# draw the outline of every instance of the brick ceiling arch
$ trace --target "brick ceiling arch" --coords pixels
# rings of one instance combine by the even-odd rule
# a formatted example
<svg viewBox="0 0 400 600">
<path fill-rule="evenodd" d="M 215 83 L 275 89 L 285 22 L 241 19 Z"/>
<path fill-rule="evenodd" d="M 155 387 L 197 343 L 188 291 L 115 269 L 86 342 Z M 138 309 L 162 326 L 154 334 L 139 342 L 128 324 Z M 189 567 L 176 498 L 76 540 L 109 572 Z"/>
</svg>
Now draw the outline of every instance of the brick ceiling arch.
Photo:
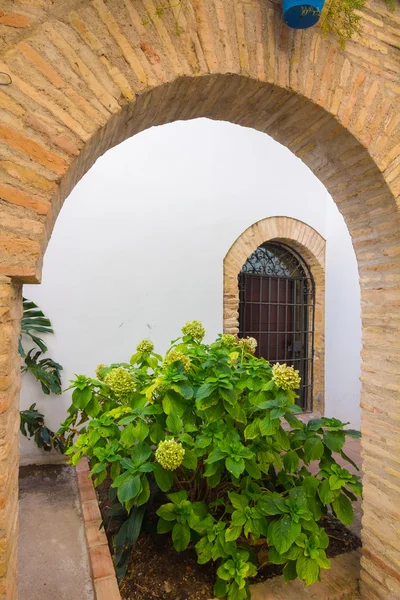
<svg viewBox="0 0 400 600">
<path fill-rule="evenodd" d="M 399 13 L 390 13 L 380 0 L 370 0 L 362 14 L 363 36 L 340 48 L 336 39 L 323 39 L 318 28 L 295 32 L 283 24 L 280 3 L 275 0 L 187 0 L 182 11 L 178 7 L 165 11 L 161 18 L 153 17 L 157 4 L 150 0 L 80 0 L 53 2 L 49 0 L 4 1 L 0 18 L 1 70 L 11 77 L 12 84 L 0 86 L 0 273 L 15 283 L 40 281 L 43 254 L 63 201 L 77 182 L 101 154 L 128 137 L 150 126 L 199 116 L 226 120 L 268 133 L 302 159 L 329 190 L 348 224 L 357 257 L 362 291 L 363 341 L 363 420 L 366 487 L 364 529 L 363 582 L 370 590 L 390 589 L 400 564 L 400 550 L 375 526 L 381 514 L 370 492 L 376 487 L 382 502 L 397 493 L 397 510 L 392 515 L 399 515 L 400 493 L 391 470 L 381 473 L 378 461 L 382 444 L 386 445 L 389 467 L 394 462 L 395 419 L 390 411 L 395 410 L 394 397 L 399 394 L 397 321 L 394 312 L 400 297 L 399 281 L 400 109 Z M 375 568 L 382 569 L 380 561 L 391 569 L 382 584 L 373 573 Z M 3 311 L 9 327 L 18 311 L 8 309 Z M 15 302 L 15 295 L 9 294 L 6 302 Z M 16 352 L 11 345 L 7 357 Z M 178 16 L 181 35 L 176 31 Z"/>
</svg>

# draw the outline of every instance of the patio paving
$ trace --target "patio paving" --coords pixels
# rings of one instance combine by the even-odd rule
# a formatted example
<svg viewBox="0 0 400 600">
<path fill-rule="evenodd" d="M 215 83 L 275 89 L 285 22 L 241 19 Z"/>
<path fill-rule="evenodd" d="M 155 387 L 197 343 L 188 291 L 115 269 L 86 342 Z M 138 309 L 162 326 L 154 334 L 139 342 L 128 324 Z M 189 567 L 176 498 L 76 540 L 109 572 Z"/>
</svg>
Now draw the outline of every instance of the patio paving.
<svg viewBox="0 0 400 600">
<path fill-rule="evenodd" d="M 64 465 L 41 465 L 41 466 L 20 467 L 19 533 L 19 600 L 95 600 L 93 592 L 76 479 L 75 468 Z"/>
</svg>

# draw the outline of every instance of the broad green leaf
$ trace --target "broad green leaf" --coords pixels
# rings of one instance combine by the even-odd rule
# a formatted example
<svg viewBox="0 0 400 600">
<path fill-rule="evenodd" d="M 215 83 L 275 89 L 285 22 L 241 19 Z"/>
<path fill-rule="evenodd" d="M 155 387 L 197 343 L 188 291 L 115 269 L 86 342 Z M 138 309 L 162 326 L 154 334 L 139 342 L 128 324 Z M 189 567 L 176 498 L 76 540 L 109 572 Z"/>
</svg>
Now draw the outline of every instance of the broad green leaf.
<svg viewBox="0 0 400 600">
<path fill-rule="evenodd" d="M 323 439 L 325 444 L 331 451 L 336 452 L 340 452 L 344 446 L 345 440 L 345 435 L 343 431 L 324 431 L 323 435 Z"/>
<path fill-rule="evenodd" d="M 174 521 L 168 521 L 160 517 L 157 524 L 157 533 L 162 534 L 163 534 L 167 533 L 171 531 L 174 525 Z"/>
<path fill-rule="evenodd" d="M 275 434 L 278 429 L 280 425 L 280 420 L 278 419 L 271 419 L 269 415 L 267 415 L 259 422 L 260 432 L 262 436 L 270 436 Z"/>
<path fill-rule="evenodd" d="M 149 482 L 146 476 L 147 475 L 142 475 L 141 480 L 141 484 L 142 488 L 140 493 L 139 494 L 136 499 L 136 504 L 138 507 L 147 503 L 149 499 L 150 495 L 150 487 Z"/>
<path fill-rule="evenodd" d="M 167 494 L 168 499 L 170 499 L 173 504 L 179 504 L 184 501 L 188 499 L 188 493 L 184 490 L 180 490 L 180 491 L 169 494 Z"/>
<path fill-rule="evenodd" d="M 283 569 L 283 571 L 284 581 L 287 582 L 293 580 L 295 580 L 297 577 L 296 561 L 288 561 Z"/>
<path fill-rule="evenodd" d="M 225 534 L 225 538 L 227 542 L 231 541 L 235 541 L 240 535 L 242 531 L 242 526 L 240 525 L 232 525 L 227 529 Z"/>
<path fill-rule="evenodd" d="M 354 513 L 352 505 L 350 501 L 344 494 L 340 494 L 332 503 L 332 507 L 336 515 L 344 524 L 349 525 L 353 522 L 354 517 Z"/>
<path fill-rule="evenodd" d="M 326 505 L 332 502 L 335 496 L 335 492 L 331 490 L 328 480 L 323 480 L 319 486 L 318 490 L 318 494 L 322 503 Z"/>
<path fill-rule="evenodd" d="M 301 532 L 301 524 L 293 522 L 289 515 L 285 515 L 274 523 L 271 531 L 272 539 L 268 538 L 268 542 L 276 547 L 277 551 L 282 554 L 288 550 Z M 270 535 L 270 531 L 268 529 L 268 535 Z"/>
<path fill-rule="evenodd" d="M 245 429 L 244 432 L 244 436 L 246 440 L 249 439 L 253 439 L 257 438 L 260 434 L 259 421 L 259 419 L 256 419 L 248 425 Z"/>
<path fill-rule="evenodd" d="M 158 486 L 163 492 L 167 492 L 172 487 L 173 481 L 173 472 L 164 470 L 163 468 L 160 468 L 154 471 L 155 480 Z"/>
<path fill-rule="evenodd" d="M 258 507 L 260 511 L 264 514 L 268 516 L 272 516 L 281 514 L 289 511 L 285 503 L 284 498 L 277 493 L 273 493 L 265 492 L 261 497 L 258 502 Z"/>
<path fill-rule="evenodd" d="M 243 472 L 245 468 L 245 462 L 244 460 L 240 458 L 239 460 L 235 458 L 229 457 L 225 460 L 225 465 L 227 469 L 235 478 L 239 478 L 239 477 Z"/>
<path fill-rule="evenodd" d="M 208 537 L 202 537 L 195 547 L 197 553 L 198 559 L 198 564 L 204 564 L 210 561 L 212 558 L 213 543 L 209 542 Z"/>
<path fill-rule="evenodd" d="M 245 460 L 246 470 L 251 477 L 257 480 L 261 478 L 261 472 L 259 468 L 254 460 Z"/>
<path fill-rule="evenodd" d="M 303 555 L 300 555 L 297 560 L 296 565 L 296 571 L 299 578 L 304 581 L 307 586 L 312 584 L 316 582 L 319 578 L 320 568 L 317 560 L 307 557 Z"/>
<path fill-rule="evenodd" d="M 72 402 L 74 406 L 80 410 L 84 410 L 89 403 L 92 397 L 92 389 L 88 386 L 82 389 L 75 388 L 72 394 Z"/>
<path fill-rule="evenodd" d="M 208 397 L 213 393 L 215 389 L 215 385 L 214 385 L 207 383 L 201 386 L 198 390 L 196 394 L 196 400 L 200 400 Z"/>
<path fill-rule="evenodd" d="M 214 585 L 213 592 L 215 597 L 218 598 L 225 598 L 225 597 L 227 593 L 227 586 L 226 582 L 219 578 L 218 577 Z"/>
<path fill-rule="evenodd" d="M 118 487 L 118 493 L 117 491 L 118 498 L 121 503 L 126 502 L 136 497 L 139 493 L 141 489 L 141 481 L 139 475 L 132 476 L 130 475 L 124 479 L 124 481 Z"/>
<path fill-rule="evenodd" d="M 296 451 L 289 451 L 284 455 L 283 459 L 283 463 L 285 468 L 288 473 L 294 473 L 297 471 L 299 464 L 299 457 Z"/>
<path fill-rule="evenodd" d="M 249 502 L 248 498 L 242 494 L 239 494 L 235 492 L 228 492 L 228 496 L 231 503 L 234 508 L 238 510 L 242 510 L 248 506 Z"/>
<path fill-rule="evenodd" d="M 169 415 L 171 414 L 175 414 L 179 416 L 183 415 L 185 408 L 185 402 L 180 395 L 173 390 L 168 390 L 162 400 L 162 404 L 165 414 Z"/>
<path fill-rule="evenodd" d="M 307 497 L 314 497 L 318 488 L 320 484 L 320 480 L 313 476 L 306 476 L 303 481 L 302 486 L 304 488 Z"/>
<path fill-rule="evenodd" d="M 310 437 L 305 441 L 304 447 L 305 459 L 309 462 L 313 460 L 319 460 L 322 456 L 324 452 L 324 447 L 322 442 L 319 437 Z"/>
<path fill-rule="evenodd" d="M 156 512 L 157 515 L 166 521 L 175 521 L 176 519 L 175 505 L 172 503 L 167 503 L 162 505 L 161 505 Z"/>
<path fill-rule="evenodd" d="M 194 451 L 188 450 L 186 450 L 185 453 L 182 464 L 188 469 L 193 470 L 197 469 L 197 457 Z"/>
<path fill-rule="evenodd" d="M 161 441 L 163 441 L 165 437 L 165 433 L 163 428 L 157 421 L 150 426 L 150 432 L 149 436 L 151 441 L 155 444 L 157 444 Z"/>
<path fill-rule="evenodd" d="M 166 420 L 166 424 L 168 429 L 172 434 L 177 435 L 181 432 L 183 425 L 182 419 L 176 414 L 169 414 Z"/>
<path fill-rule="evenodd" d="M 172 535 L 172 539 L 174 547 L 177 552 L 181 552 L 185 550 L 189 544 L 191 535 L 189 526 L 185 524 L 177 523 L 173 526 Z"/>
</svg>

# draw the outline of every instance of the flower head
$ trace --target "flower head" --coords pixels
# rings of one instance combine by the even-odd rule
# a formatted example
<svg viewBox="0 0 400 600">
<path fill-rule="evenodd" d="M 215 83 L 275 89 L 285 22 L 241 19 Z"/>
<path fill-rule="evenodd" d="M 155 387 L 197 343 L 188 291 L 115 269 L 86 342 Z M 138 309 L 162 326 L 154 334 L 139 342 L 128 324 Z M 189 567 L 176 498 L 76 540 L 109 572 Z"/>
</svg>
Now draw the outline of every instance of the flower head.
<svg viewBox="0 0 400 600">
<path fill-rule="evenodd" d="M 182 447 L 181 443 L 177 442 L 174 440 L 167 440 L 160 442 L 156 450 L 155 455 L 156 460 L 163 468 L 167 470 L 172 471 L 176 470 L 182 463 L 185 452 L 184 448 Z"/>
<path fill-rule="evenodd" d="M 288 366 L 285 364 L 281 364 L 277 363 L 272 366 L 272 378 L 276 385 L 278 387 L 284 390 L 294 390 L 299 388 L 301 381 L 300 375 L 298 370 L 295 370 L 292 366 Z"/>
<path fill-rule="evenodd" d="M 204 338 L 205 330 L 201 322 L 197 320 L 194 320 L 189 322 L 185 323 L 181 330 L 184 335 L 189 335 L 196 340 L 200 342 Z"/>
<path fill-rule="evenodd" d="M 138 343 L 136 347 L 137 352 L 145 353 L 145 352 L 149 353 L 153 351 L 154 349 L 154 345 L 152 341 L 147 339 L 145 339 Z"/>
<path fill-rule="evenodd" d="M 104 378 L 104 382 L 108 385 L 117 397 L 125 396 L 132 392 L 135 388 L 135 383 L 133 378 L 131 374 L 125 369 L 121 367 L 117 367 L 112 369 Z"/>
<path fill-rule="evenodd" d="M 190 358 L 180 351 L 175 349 L 171 349 L 166 355 L 164 361 L 164 365 L 167 366 L 171 364 L 176 361 L 180 361 L 183 365 L 185 371 L 189 371 L 191 367 L 191 363 Z"/>
<path fill-rule="evenodd" d="M 220 339 L 222 347 L 228 347 L 228 348 L 237 344 L 238 340 L 236 336 L 231 334 L 222 334 Z"/>
<path fill-rule="evenodd" d="M 102 371 L 105 367 L 105 365 L 103 364 L 99 364 L 96 368 L 95 372 L 97 380 L 103 380 Z"/>
<path fill-rule="evenodd" d="M 257 348 L 257 340 L 253 337 L 246 337 L 248 338 L 243 338 L 239 339 L 238 344 L 239 346 L 243 347 L 246 351 L 251 353 L 254 354 Z"/>
</svg>

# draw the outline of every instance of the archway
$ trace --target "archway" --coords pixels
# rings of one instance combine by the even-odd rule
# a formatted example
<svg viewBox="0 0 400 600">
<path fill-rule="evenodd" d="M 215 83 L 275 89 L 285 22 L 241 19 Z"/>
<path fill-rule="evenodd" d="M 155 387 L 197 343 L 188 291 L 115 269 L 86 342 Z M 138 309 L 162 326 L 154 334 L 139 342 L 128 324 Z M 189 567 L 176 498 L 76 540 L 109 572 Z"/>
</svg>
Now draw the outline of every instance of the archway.
<svg viewBox="0 0 400 600">
<path fill-rule="evenodd" d="M 152 4 L 96 0 L 83 0 L 71 9 L 63 5 L 33 7 L 29 0 L 21 0 L 11 19 L 5 19 L 4 52 L 0 68 L 11 76 L 12 84 L 1 89 L 0 101 L 4 117 L 0 130 L 2 141 L 0 272 L 1 339 L 0 404 L 0 502 L 1 566 L 0 595 L 16 598 L 16 563 L 17 449 L 19 366 L 17 341 L 21 308 L 20 283 L 39 281 L 43 253 L 61 205 L 71 189 L 102 153 L 122 140 L 152 125 L 202 116 L 229 121 L 265 131 L 299 156 L 326 186 L 346 219 L 357 256 L 362 294 L 363 343 L 362 440 L 364 457 L 363 592 L 366 598 L 398 597 L 400 554 L 396 532 L 400 501 L 396 451 L 399 429 L 398 335 L 400 324 L 394 312 L 399 303 L 399 151 L 400 113 L 398 76 L 399 56 L 387 31 L 398 23 L 376 0 L 363 13 L 368 26 L 365 39 L 349 43 L 347 50 L 340 50 L 335 40 L 324 40 L 318 30 L 293 33 L 284 26 L 276 2 L 256 0 L 250 4 L 212 0 L 188 2 L 180 22 L 184 33 L 176 35 L 177 8 L 158 19 L 152 16 Z M 150 25 L 142 24 L 150 14 Z"/>
</svg>

